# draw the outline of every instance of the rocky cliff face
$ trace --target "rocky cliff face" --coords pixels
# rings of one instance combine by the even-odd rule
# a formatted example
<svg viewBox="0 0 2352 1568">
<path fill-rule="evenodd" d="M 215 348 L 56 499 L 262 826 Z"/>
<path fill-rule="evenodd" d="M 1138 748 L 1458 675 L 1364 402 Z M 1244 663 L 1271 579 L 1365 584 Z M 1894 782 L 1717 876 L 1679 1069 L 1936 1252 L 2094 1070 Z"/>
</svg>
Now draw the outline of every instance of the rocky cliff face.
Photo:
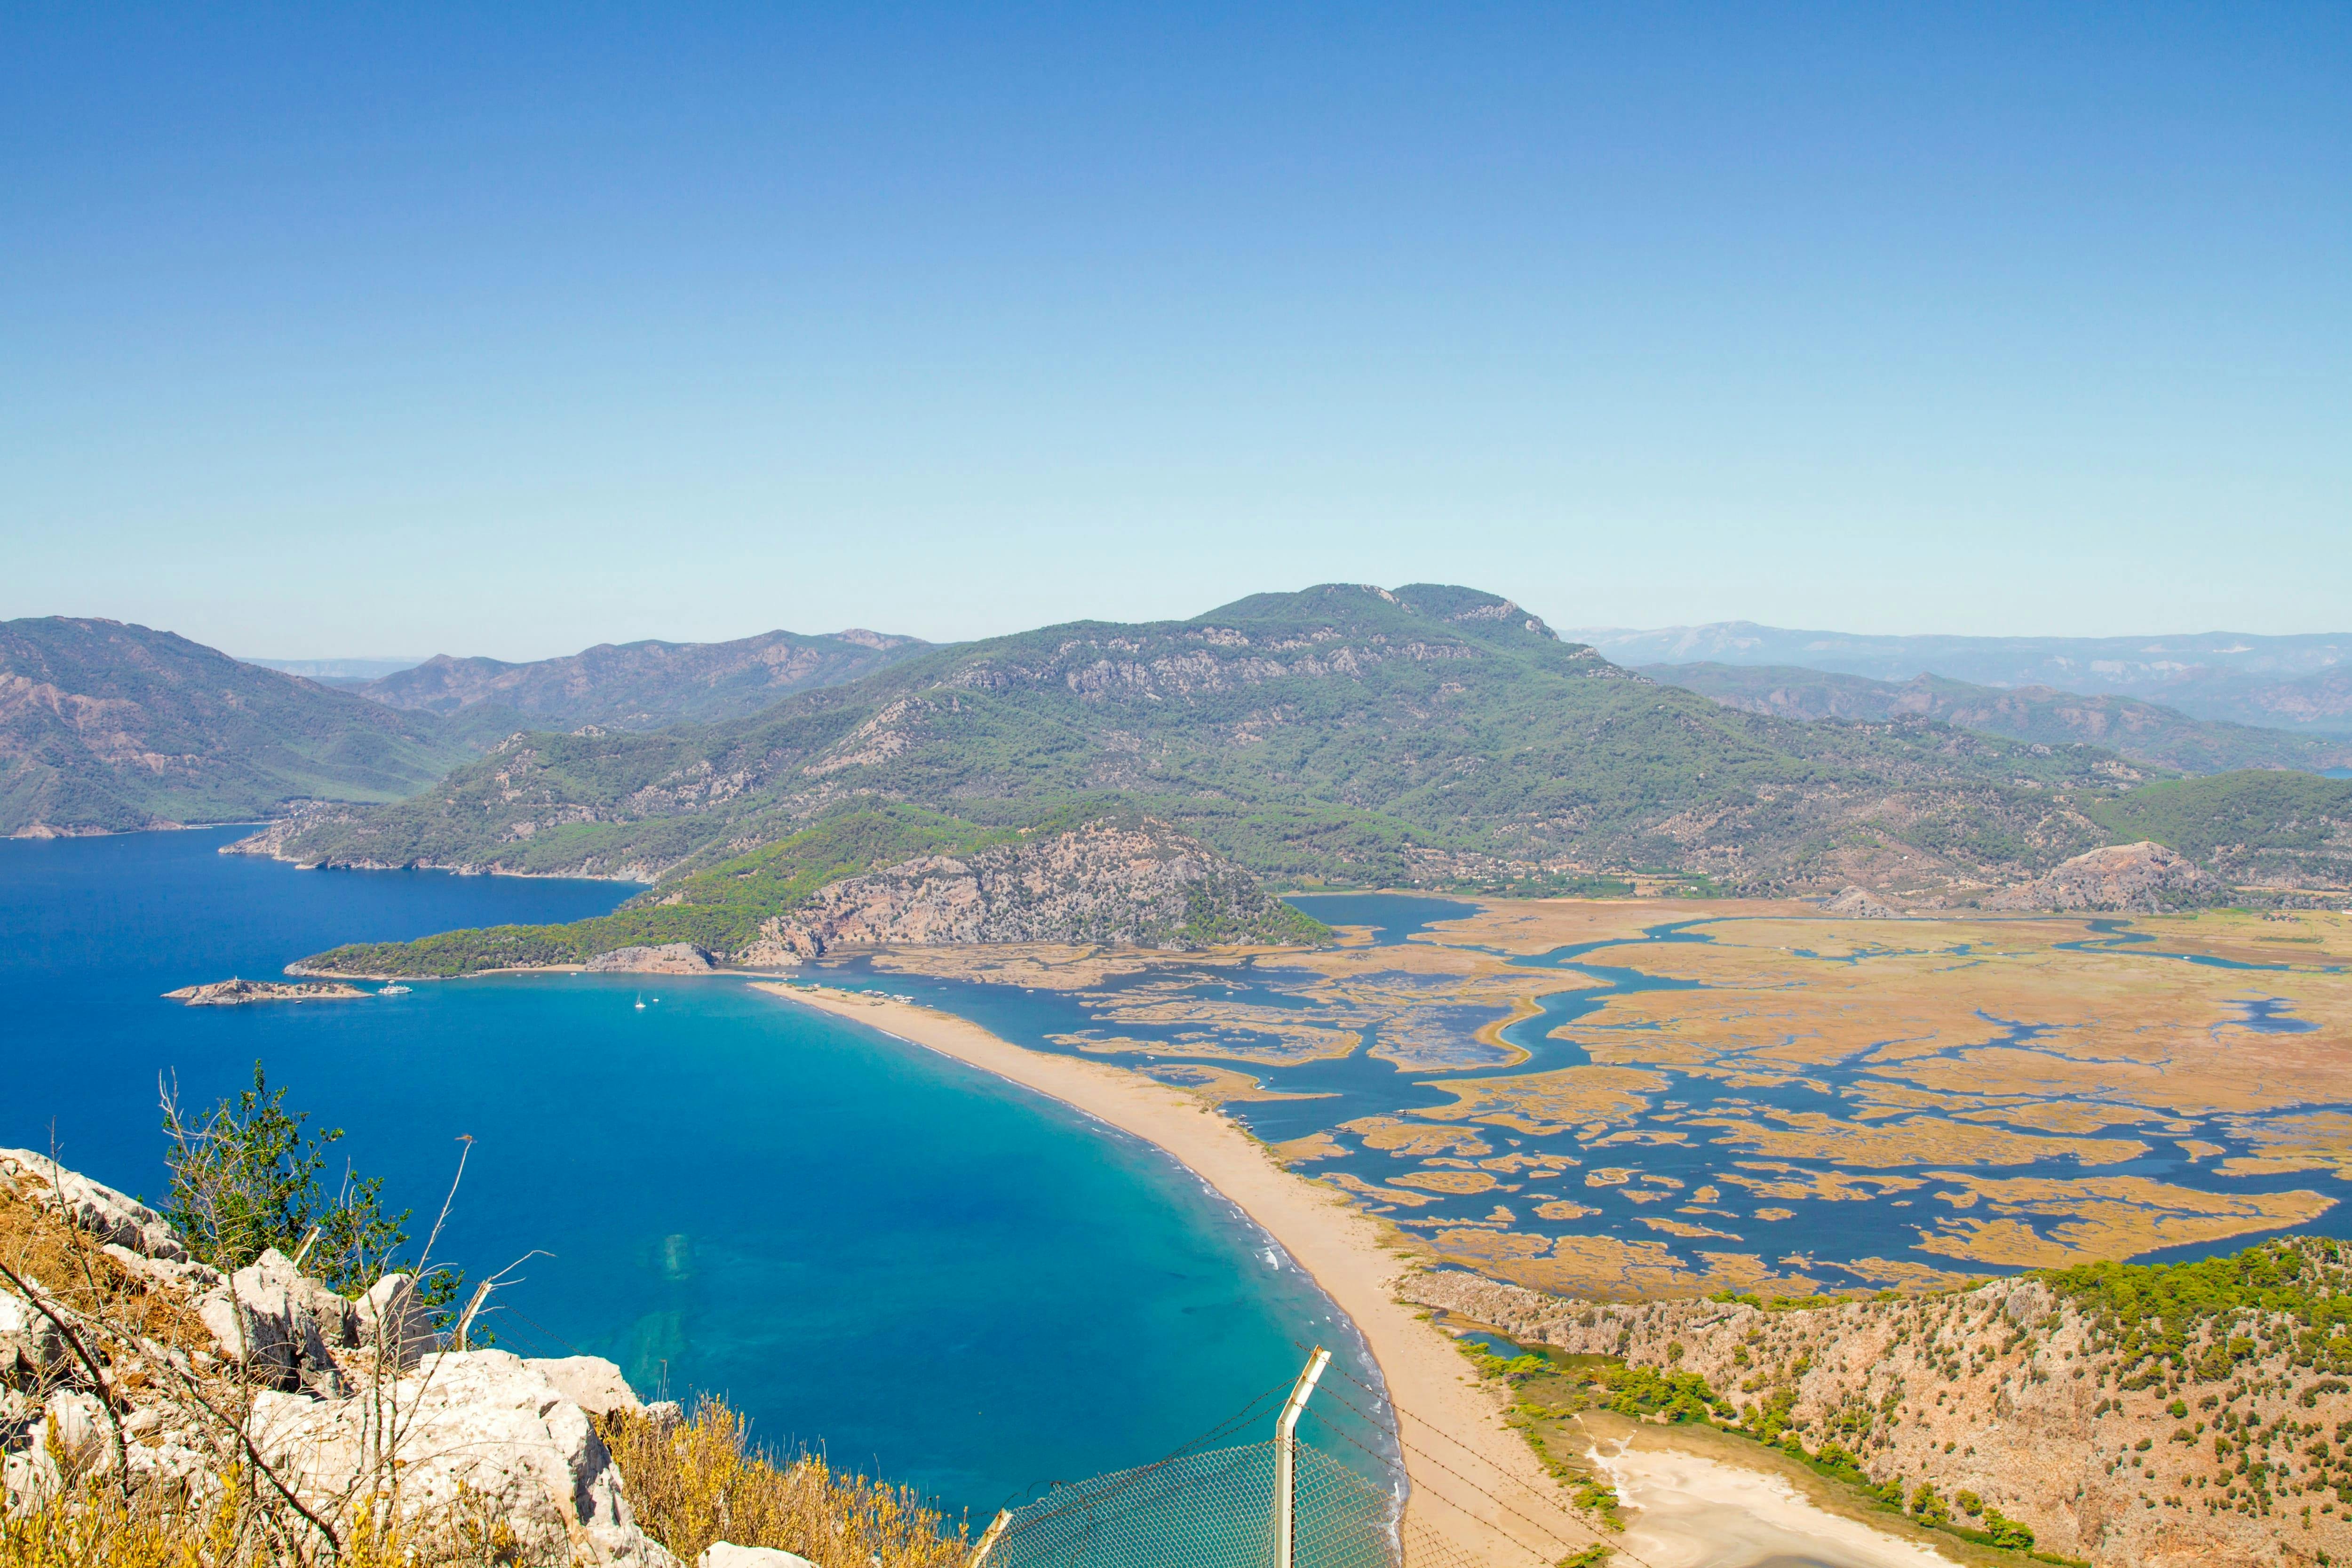
<svg viewBox="0 0 2352 1568">
<path fill-rule="evenodd" d="M 0 1277 L 0 1500 L 11 1512 L 58 1492 L 73 1475 L 128 1474 L 134 1482 L 168 1479 L 209 1498 L 257 1455 L 296 1503 L 326 1520 L 371 1497 L 397 1513 L 416 1513 L 466 1497 L 510 1534 L 518 1550 L 493 1561 L 562 1560 L 630 1568 L 678 1568 L 633 1519 L 624 1480 L 589 1418 L 617 1409 L 643 1410 L 612 1363 L 583 1357 L 531 1362 L 503 1352 L 445 1349 L 405 1276 L 390 1275 L 355 1302 L 333 1293 L 274 1250 L 230 1276 L 190 1260 L 179 1239 L 152 1209 L 28 1151 L 0 1149 L 0 1211 L 21 1289 Z M 36 1279 L 26 1264 L 44 1221 L 77 1229 L 103 1315 Z"/>
<path fill-rule="evenodd" d="M 692 974 L 711 973 L 713 966 L 709 952 L 686 942 L 649 945 L 625 946 L 593 956 L 584 966 L 591 973 L 630 973 L 661 974 Z"/>
<path fill-rule="evenodd" d="M 1103 822 L 960 858 L 931 855 L 827 885 L 797 910 L 765 921 L 759 941 L 742 957 L 754 965 L 815 956 L 839 947 L 973 942 L 1098 942 L 1180 949 L 1219 942 L 1296 941 L 1300 922 L 1292 912 L 1265 893 L 1246 873 L 1191 838 L 1149 820 L 1132 826 Z"/>
<path fill-rule="evenodd" d="M 2000 910 L 2139 910 L 2154 912 L 2194 905 L 2209 899 L 2214 889 L 2212 879 L 2187 858 L 2161 845 L 2146 841 L 2098 848 L 2068 859 L 2041 878 L 1998 891 L 1983 900 L 1987 908 Z"/>
<path fill-rule="evenodd" d="M 1925 1481 L 1948 1503 L 1963 1491 L 2034 1531 L 2039 1549 L 2118 1568 L 2252 1568 L 2252 1564 L 2323 1563 L 2352 1552 L 2352 1386 L 2326 1373 L 2303 1325 L 2284 1313 L 2244 1313 L 2210 1326 L 2189 1347 L 2190 1368 L 2167 1372 L 2149 1360 L 2116 1352 L 2113 1331 L 2037 1280 L 2002 1279 L 1958 1294 L 1772 1311 L 1737 1300 L 1622 1304 L 1568 1300 L 1448 1271 L 1409 1279 L 1406 1298 L 1493 1326 L 1523 1342 L 1699 1374 L 1740 1409 L 1744 1426 L 1769 1434 L 1783 1427 L 1810 1451 L 1832 1441 L 1852 1453 L 1873 1483 L 1900 1480 L 1906 1499 Z"/>
</svg>

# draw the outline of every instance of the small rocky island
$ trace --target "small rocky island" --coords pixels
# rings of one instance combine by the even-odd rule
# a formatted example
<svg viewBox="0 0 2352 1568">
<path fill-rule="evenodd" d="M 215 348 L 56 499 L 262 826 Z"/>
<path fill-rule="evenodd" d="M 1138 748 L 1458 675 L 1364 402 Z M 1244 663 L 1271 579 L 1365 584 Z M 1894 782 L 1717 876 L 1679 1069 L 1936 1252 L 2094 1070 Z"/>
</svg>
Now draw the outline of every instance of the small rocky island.
<svg viewBox="0 0 2352 1568">
<path fill-rule="evenodd" d="M 293 1002 L 360 998 L 372 994 L 347 984 L 326 982 L 254 982 L 234 977 L 226 981 L 184 987 L 164 994 L 165 998 L 191 1005 L 236 1005 L 266 1002 Z"/>
</svg>

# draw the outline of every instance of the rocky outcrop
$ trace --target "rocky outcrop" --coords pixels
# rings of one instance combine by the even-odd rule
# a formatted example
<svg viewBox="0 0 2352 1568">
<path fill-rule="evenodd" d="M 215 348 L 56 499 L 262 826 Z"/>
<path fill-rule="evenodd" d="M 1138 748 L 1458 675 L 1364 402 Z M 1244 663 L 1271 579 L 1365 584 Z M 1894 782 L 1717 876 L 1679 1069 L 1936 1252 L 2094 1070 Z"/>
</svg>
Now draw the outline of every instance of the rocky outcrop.
<svg viewBox="0 0 2352 1568">
<path fill-rule="evenodd" d="M 2066 860 L 2041 878 L 2005 889 L 1984 899 L 1987 909 L 2023 910 L 2135 910 L 2160 912 L 2205 901 L 2217 890 L 2214 881 L 2186 857 L 2159 844 L 2144 841 L 2129 845 L 2101 847 Z"/>
<path fill-rule="evenodd" d="M 498 1559 L 677 1568 L 676 1560 L 635 1524 L 622 1477 L 591 1417 L 645 1411 L 614 1363 L 587 1356 L 534 1363 L 502 1352 L 444 1350 L 410 1279 L 389 1274 L 356 1301 L 339 1295 L 273 1249 L 229 1276 L 189 1259 L 183 1241 L 146 1205 L 26 1151 L 0 1151 L 0 1195 L 89 1233 L 121 1273 L 106 1289 L 118 1321 L 95 1321 L 27 1276 L 26 1294 L 0 1281 L 0 1507 L 12 1511 L 58 1490 L 73 1472 L 105 1474 L 127 1466 L 134 1481 L 163 1480 L 201 1497 L 214 1494 L 257 1453 L 308 1509 L 329 1520 L 368 1495 L 405 1514 L 457 1501 L 488 1513 L 515 1537 L 519 1552 Z"/>
<path fill-rule="evenodd" d="M 126 1249 L 143 1258 L 171 1264 L 186 1264 L 189 1255 L 178 1236 L 156 1211 L 132 1198 L 58 1164 L 51 1157 L 23 1149 L 0 1149 L 0 1180 L 6 1191 L 56 1215 L 111 1247 Z"/>
<path fill-rule="evenodd" d="M 741 956 L 751 964 L 790 963 L 845 947 L 992 942 L 1097 942 L 1178 950 L 1223 942 L 1296 941 L 1304 921 L 1263 891 L 1249 875 L 1196 840 L 1147 819 L 1131 826 L 1105 822 L 992 848 L 968 857 L 929 856 L 826 885 L 796 910 L 764 922 L 759 941 Z"/>
<path fill-rule="evenodd" d="M 570 1357 L 534 1360 L 529 1363 L 554 1388 L 594 1417 L 624 1411 L 635 1413 L 646 1408 L 620 1373 L 616 1364 L 601 1357 L 577 1355 Z"/>
<path fill-rule="evenodd" d="M 441 1337 L 433 1328 L 434 1313 L 420 1296 L 416 1281 L 409 1274 L 394 1272 L 384 1276 L 352 1303 L 352 1327 L 354 1343 L 369 1352 L 373 1364 L 407 1372 L 424 1354 L 441 1348 Z"/>
<path fill-rule="evenodd" d="M 226 981 L 184 987 L 163 994 L 165 998 L 191 1005 L 235 1005 L 268 1002 L 292 1002 L 362 998 L 371 994 L 347 984 L 322 982 L 279 983 L 248 981 L 234 977 Z"/>
<path fill-rule="evenodd" d="M 280 1391 L 305 1389 L 323 1396 L 348 1393 L 336 1353 L 358 1349 L 358 1324 L 352 1301 L 302 1275 L 284 1254 L 270 1248 L 254 1262 L 195 1298 L 194 1308 L 221 1353 L 244 1368 L 250 1382 Z"/>
<path fill-rule="evenodd" d="M 1864 919 L 1900 919 L 1900 911 L 1879 900 L 1860 886 L 1849 885 L 1838 894 L 1822 904 L 1823 912 L 1836 917 Z"/>
<path fill-rule="evenodd" d="M 696 1568 L 816 1568 L 808 1559 L 780 1549 L 740 1546 L 721 1542 L 713 1544 L 697 1559 Z"/>
<path fill-rule="evenodd" d="M 622 1477 L 585 1410 L 540 1364 L 498 1350 L 437 1353 L 367 1398 L 312 1399 L 284 1394 L 261 1395 L 250 1424 L 257 1446 L 280 1461 L 306 1499 L 331 1505 L 375 1461 L 386 1405 L 401 1413 L 403 1499 L 418 1509 L 457 1502 L 461 1487 L 488 1506 L 529 1546 L 543 1549 L 571 1543 L 577 1561 L 669 1568 L 676 1560 L 642 1533 L 630 1510 Z"/>
<path fill-rule="evenodd" d="M 590 958 L 585 966 L 592 973 L 626 973 L 672 974 L 709 973 L 714 967 L 710 954 L 699 947 L 685 942 L 674 942 L 654 946 L 630 946 L 601 953 Z"/>
</svg>

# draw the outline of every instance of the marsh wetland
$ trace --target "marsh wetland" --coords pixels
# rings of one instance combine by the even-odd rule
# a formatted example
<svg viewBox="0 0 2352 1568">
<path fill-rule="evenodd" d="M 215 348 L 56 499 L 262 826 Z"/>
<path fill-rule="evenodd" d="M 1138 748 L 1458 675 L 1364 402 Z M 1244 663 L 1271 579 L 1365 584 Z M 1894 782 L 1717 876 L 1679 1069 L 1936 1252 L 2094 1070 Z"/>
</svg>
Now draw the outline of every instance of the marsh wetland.
<svg viewBox="0 0 2352 1568">
<path fill-rule="evenodd" d="M 1836 921 L 1808 905 L 1685 900 L 1475 900 L 1339 894 L 1294 900 L 1341 933 L 1335 947 L 1177 957 L 1090 948 L 890 950 L 816 966 L 825 983 L 884 990 L 961 1015 L 1019 1044 L 1126 1065 L 1217 1103 L 1298 1168 L 1345 1189 L 1435 1258 L 1548 1291 L 1619 1297 L 1726 1289 L 1793 1298 L 1842 1289 L 1945 1287 L 1970 1278 L 2104 1258 L 2193 1256 L 2291 1231 L 2340 1234 L 2352 1147 L 2352 918 L 2335 912 Z"/>
</svg>

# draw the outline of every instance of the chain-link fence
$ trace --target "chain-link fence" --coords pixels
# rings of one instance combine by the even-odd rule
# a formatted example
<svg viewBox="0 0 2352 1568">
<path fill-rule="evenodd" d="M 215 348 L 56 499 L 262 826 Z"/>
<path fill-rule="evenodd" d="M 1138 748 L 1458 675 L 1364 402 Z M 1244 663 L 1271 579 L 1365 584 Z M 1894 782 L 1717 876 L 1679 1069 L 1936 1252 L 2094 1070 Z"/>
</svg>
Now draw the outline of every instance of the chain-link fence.
<svg viewBox="0 0 2352 1568">
<path fill-rule="evenodd" d="M 1160 1463 L 1066 1485 L 1009 1514 L 988 1550 L 982 1568 L 1272 1568 L 1276 1562 L 1277 1439 L 1173 1458 Z M 1308 1445 L 1299 1444 L 1296 1451 L 1292 1545 L 1294 1568 L 1483 1568 L 1403 1519 L 1400 1500 Z"/>
<path fill-rule="evenodd" d="M 1396 1421 L 1381 1422 L 1338 1393 L 1329 1397 L 1382 1432 L 1392 1447 L 1386 1455 L 1367 1447 L 1339 1426 L 1330 1433 L 1391 1479 L 1384 1486 L 1296 1437 L 1298 1426 L 1331 1357 L 1318 1346 L 1280 1406 L 1272 1440 L 1215 1447 L 1255 1421 L 1278 1388 L 1267 1392 L 1197 1442 L 1157 1463 L 1055 1487 L 1043 1498 L 997 1516 L 966 1568 L 1549 1568 L 1578 1551 L 1563 1535 L 1455 1468 L 1417 1449 Z M 1420 1453 L 1429 1479 L 1445 1483 L 1407 1510 L 1405 1452 Z M 1462 1461 L 1490 1464 L 1475 1449 L 1464 1448 Z M 1381 1410 L 1386 1398 L 1358 1382 Z M 1530 1546 L 1528 1538 L 1546 1540 L 1557 1550 Z M 1444 1434 L 1416 1427 L 1417 1434 L 1436 1441 Z"/>
</svg>

